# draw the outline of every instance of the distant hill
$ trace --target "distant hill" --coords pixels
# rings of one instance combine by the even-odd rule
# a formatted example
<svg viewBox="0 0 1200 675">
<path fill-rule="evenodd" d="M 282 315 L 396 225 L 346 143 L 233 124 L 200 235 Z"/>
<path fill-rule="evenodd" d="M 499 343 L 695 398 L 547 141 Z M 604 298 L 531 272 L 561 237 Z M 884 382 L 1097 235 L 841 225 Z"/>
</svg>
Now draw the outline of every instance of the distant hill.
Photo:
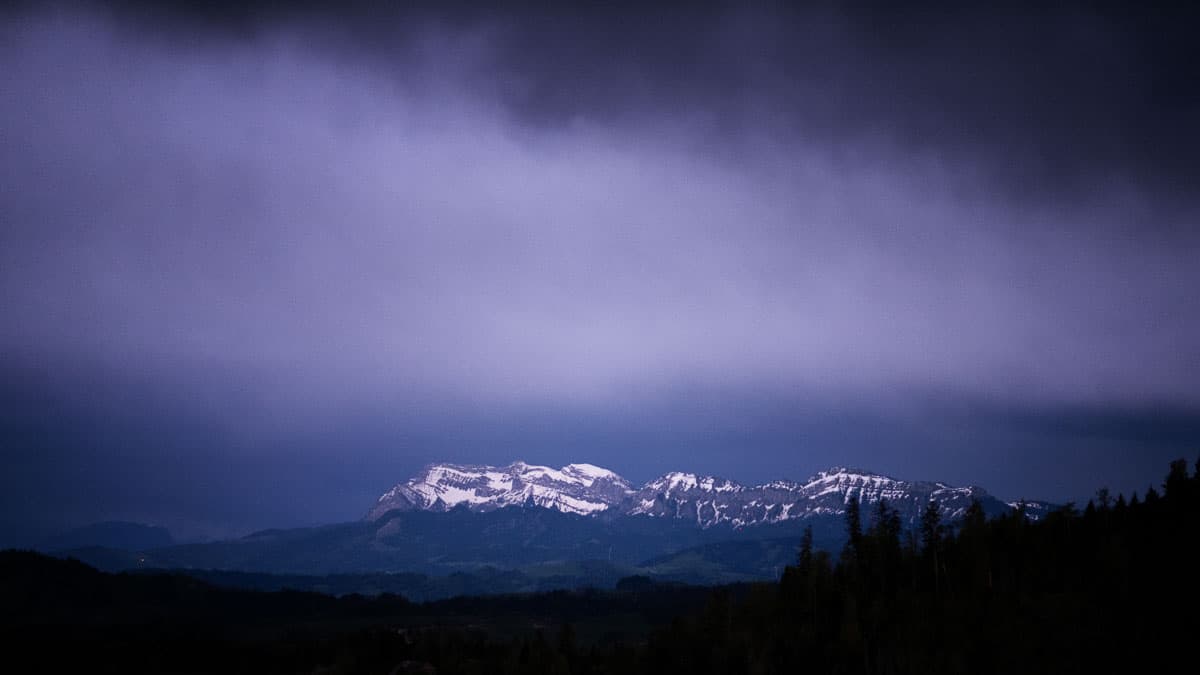
<svg viewBox="0 0 1200 675">
<path fill-rule="evenodd" d="M 538 575 L 489 570 L 439 579 L 420 579 L 421 575 L 342 575 L 315 577 L 213 572 L 180 573 L 162 570 L 117 574 L 102 572 L 77 560 L 62 560 L 30 551 L 0 550 L 0 645 L 16 634 L 4 630 L 19 626 L 48 631 L 86 628 L 85 639 L 93 639 L 92 629 L 128 638 L 135 634 L 151 642 L 178 627 L 187 638 L 222 636 L 229 630 L 257 640 L 285 634 L 303 638 L 316 632 L 339 632 L 377 623 L 394 626 L 458 625 L 506 635 L 516 630 L 530 633 L 548 626 L 556 628 L 569 621 L 584 629 L 589 621 L 604 624 L 605 632 L 642 632 L 648 623 L 667 623 L 677 612 L 698 610 L 712 593 L 710 588 L 659 582 L 643 577 L 629 577 L 611 582 L 617 591 L 539 592 L 536 580 L 528 587 L 523 585 Z M 399 588 L 414 588 L 421 583 L 443 585 L 445 589 L 427 597 L 396 593 Z M 368 598 L 358 591 L 365 585 L 379 589 Z M 744 593 L 745 585 L 730 585 L 724 590 Z M 104 641 L 94 644 L 95 648 L 122 648 Z M 200 632 L 195 629 L 204 622 L 215 622 Z M 411 598 L 429 601 L 417 605 Z M 610 566 L 603 574 L 618 571 Z"/>
<path fill-rule="evenodd" d="M 55 551 L 96 547 L 132 551 L 136 551 L 166 547 L 174 544 L 175 540 L 165 527 L 122 521 L 108 521 L 85 525 L 46 539 L 38 547 L 46 551 Z"/>
<path fill-rule="evenodd" d="M 278 574 L 321 575 L 344 573 L 404 572 L 437 575 L 476 571 L 488 567 L 512 569 L 566 562 L 596 561 L 632 567 L 646 559 L 709 542 L 748 536 L 727 526 L 703 529 L 685 521 L 640 516 L 601 520 L 537 507 L 512 506 L 479 514 L 460 507 L 443 513 L 423 511 L 393 512 L 380 519 L 285 530 L 266 530 L 233 540 L 145 549 L 135 556 L 94 548 L 59 551 L 109 570 L 140 568 L 209 569 Z"/>
</svg>

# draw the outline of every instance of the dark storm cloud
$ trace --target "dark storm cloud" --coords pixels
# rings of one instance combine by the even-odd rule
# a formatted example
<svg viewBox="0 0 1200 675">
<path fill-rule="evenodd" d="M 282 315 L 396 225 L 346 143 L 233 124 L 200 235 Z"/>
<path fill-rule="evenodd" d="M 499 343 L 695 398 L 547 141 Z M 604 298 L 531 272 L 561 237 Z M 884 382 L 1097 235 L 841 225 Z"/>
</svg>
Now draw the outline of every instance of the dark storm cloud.
<svg viewBox="0 0 1200 675">
<path fill-rule="evenodd" d="M 254 40 L 282 26 L 308 30 L 308 40 L 378 62 L 385 70 L 412 56 L 414 29 L 431 25 L 490 37 L 486 82 L 473 81 L 532 123 L 563 124 L 581 117 L 609 122 L 651 112 L 706 116 L 717 133 L 744 133 L 743 126 L 770 122 L 773 135 L 785 129 L 834 144 L 881 137 L 933 153 L 966 153 L 970 162 L 984 163 L 1023 195 L 1092 189 L 1095 180 L 1114 173 L 1144 189 L 1185 192 L 1196 169 L 1197 138 L 1190 128 L 1200 102 L 1200 88 L 1190 66 L 1200 55 L 1193 33 L 1200 11 L 1181 7 L 1149 10 L 1117 3 L 1087 3 L 983 9 L 952 3 L 811 4 L 806 7 L 710 3 L 688 8 L 557 8 L 534 3 L 503 11 L 447 2 L 397 9 L 385 3 L 170 3 L 107 2 L 120 16 L 171 40 Z"/>
<path fill-rule="evenodd" d="M 52 493 L 66 515 L 102 503 L 111 517 L 166 512 L 197 531 L 353 516 L 363 499 L 425 461 L 596 461 L 640 479 L 666 467 L 719 471 L 747 480 L 805 473 L 835 461 L 1055 498 L 1117 481 L 1195 443 L 1200 391 L 1197 200 L 1189 183 L 1197 148 L 1195 86 L 1178 60 L 1195 51 L 1177 16 L 1113 15 L 1081 9 L 990 15 L 964 11 L 692 10 L 484 13 L 466 9 L 395 11 L 364 3 L 333 13 L 305 4 L 205 5 L 179 10 L 122 2 L 97 9 L 10 10 L 0 31 L 0 308 L 5 400 L 10 514 Z M 270 475 L 285 496 L 267 505 L 253 486 Z"/>
</svg>

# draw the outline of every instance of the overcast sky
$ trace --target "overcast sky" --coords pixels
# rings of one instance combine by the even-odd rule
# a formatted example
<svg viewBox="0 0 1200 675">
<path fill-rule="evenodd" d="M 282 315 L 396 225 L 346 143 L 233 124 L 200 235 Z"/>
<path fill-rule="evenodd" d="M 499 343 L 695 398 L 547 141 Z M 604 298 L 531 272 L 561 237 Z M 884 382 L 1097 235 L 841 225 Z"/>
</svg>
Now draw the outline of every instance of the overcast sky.
<svg viewBox="0 0 1200 675">
<path fill-rule="evenodd" d="M 163 10 L 127 2 L 0 9 L 0 538 L 19 539 L 104 518 L 162 523 L 186 538 L 360 518 L 378 494 L 429 462 L 592 462 L 639 481 L 676 468 L 756 482 L 847 464 L 909 478 L 981 485 L 1003 498 L 1085 499 L 1102 484 L 1124 492 L 1160 482 L 1168 460 L 1200 454 L 1200 133 L 1193 16 L 1066 10 L 994 14 L 962 10 L 758 9 L 551 11 L 390 10 L 355 2 L 334 12 L 282 2 Z"/>
</svg>

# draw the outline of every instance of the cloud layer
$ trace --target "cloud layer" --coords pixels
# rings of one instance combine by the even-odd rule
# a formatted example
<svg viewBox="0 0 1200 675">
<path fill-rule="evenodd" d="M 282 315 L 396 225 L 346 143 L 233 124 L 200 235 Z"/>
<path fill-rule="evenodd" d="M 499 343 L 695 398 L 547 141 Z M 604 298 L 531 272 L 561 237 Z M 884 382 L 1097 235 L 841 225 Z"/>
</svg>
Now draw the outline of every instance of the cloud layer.
<svg viewBox="0 0 1200 675">
<path fill-rule="evenodd" d="M 965 400 L 1026 409 L 1104 407 L 1195 411 L 1200 405 L 1197 199 L 1179 187 L 1177 163 L 1161 140 L 1195 104 L 1122 72 L 1101 77 L 1038 29 L 1024 36 L 1045 64 L 1005 60 L 1012 44 L 964 43 L 984 25 L 969 16 L 954 31 L 831 13 L 789 16 L 786 25 L 760 13 L 651 16 L 646 29 L 612 33 L 581 27 L 594 17 L 417 17 L 372 34 L 330 32 L 306 15 L 245 26 L 222 16 L 195 39 L 179 39 L 192 16 L 145 23 L 117 15 L 65 11 L 17 15 L 0 30 L 0 220 L 0 366 L 89 410 L 121 409 L 127 402 L 78 387 L 78 381 L 121 382 L 207 419 L 253 448 L 281 430 L 316 432 L 357 415 L 446 414 L 447 407 L 484 415 L 623 415 L 622 411 L 687 408 L 700 396 L 907 415 L 915 400 Z M 1122 64 L 1140 43 L 1099 16 L 1056 18 L 1064 45 L 1092 47 L 1100 65 Z M 1105 136 L 1156 111 L 1165 128 L 1146 129 L 1137 148 Z M 657 50 L 654 30 L 674 24 L 690 30 Z M 1154 109 L 1126 100 L 1148 90 L 1161 98 Z M 1037 99 L 1058 83 L 1074 98 Z M 785 451 L 761 465 L 796 463 Z M 1000 34 L 1022 24 L 1004 16 Z"/>
</svg>

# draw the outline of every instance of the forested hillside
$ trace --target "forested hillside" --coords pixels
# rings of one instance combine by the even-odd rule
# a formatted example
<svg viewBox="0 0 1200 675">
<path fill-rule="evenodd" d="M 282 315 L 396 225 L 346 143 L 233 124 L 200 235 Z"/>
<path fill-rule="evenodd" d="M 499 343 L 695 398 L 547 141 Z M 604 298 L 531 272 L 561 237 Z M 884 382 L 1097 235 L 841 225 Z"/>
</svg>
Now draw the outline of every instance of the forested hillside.
<svg viewBox="0 0 1200 675">
<path fill-rule="evenodd" d="M 473 598 L 416 604 L 395 596 L 335 598 L 314 593 L 234 591 L 180 576 L 108 575 L 79 564 L 16 551 L 0 555 L 0 624 L 9 660 L 29 658 L 47 672 L 75 666 L 101 672 L 722 673 L 1027 673 L 1192 672 L 1200 519 L 1200 463 L 1190 476 L 1186 461 L 1173 462 L 1162 488 L 1127 497 L 1102 491 L 1082 509 L 1070 505 L 1035 523 L 1016 513 L 989 520 L 977 504 L 960 522 L 944 523 L 931 507 L 916 530 L 904 530 L 895 511 L 882 502 L 865 514 L 852 507 L 846 517 L 848 544 L 839 552 L 816 550 L 808 537 L 778 583 L 705 588 L 657 584 L 645 578 L 624 579 L 615 590 Z"/>
</svg>

